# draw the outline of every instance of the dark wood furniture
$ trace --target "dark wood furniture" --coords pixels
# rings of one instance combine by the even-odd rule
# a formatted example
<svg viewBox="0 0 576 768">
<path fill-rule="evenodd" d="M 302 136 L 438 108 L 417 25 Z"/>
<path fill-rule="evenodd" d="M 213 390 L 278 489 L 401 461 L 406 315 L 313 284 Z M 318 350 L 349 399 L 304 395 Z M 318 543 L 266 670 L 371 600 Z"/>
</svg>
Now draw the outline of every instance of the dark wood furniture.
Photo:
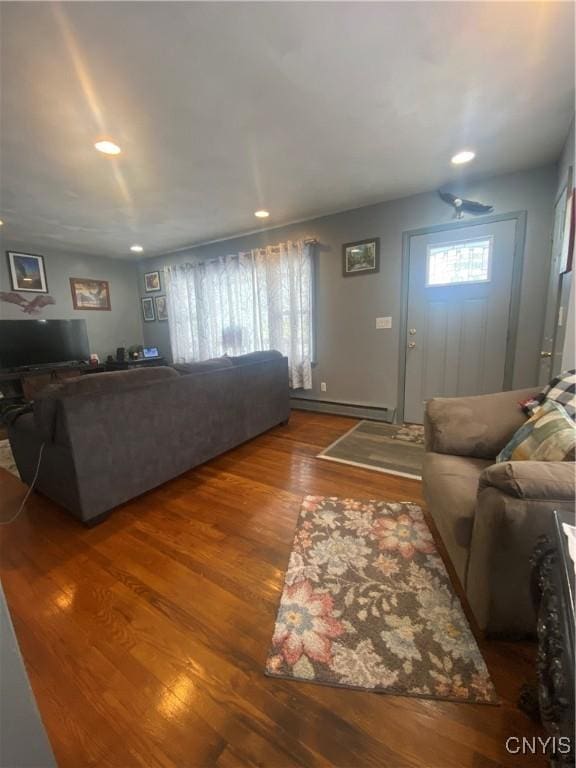
<svg viewBox="0 0 576 768">
<path fill-rule="evenodd" d="M 142 359 L 128 359 L 121 361 L 117 361 L 117 360 L 106 362 L 105 366 L 107 371 L 121 370 L 125 370 L 142 367 L 148 367 L 163 366 L 167 364 L 166 358 L 161 357 L 156 358 Z"/>
<path fill-rule="evenodd" d="M 574 694 L 575 594 L 575 579 L 574 564 L 569 554 L 567 538 L 562 528 L 562 522 L 574 526 L 574 516 L 565 512 L 554 512 L 550 533 L 541 537 L 532 556 L 533 574 L 533 592 L 538 611 L 537 635 L 538 639 L 537 671 L 538 675 L 537 698 L 541 720 L 550 735 L 555 738 L 550 755 L 552 766 L 574 766 L 575 700 Z M 569 742 L 571 750 L 566 749 Z"/>
<path fill-rule="evenodd" d="M 0 390 L 6 399 L 14 401 L 30 401 L 34 399 L 38 392 L 50 384 L 88 373 L 102 372 L 107 369 L 102 365 L 92 366 L 86 363 L 70 363 L 51 366 L 44 366 L 24 368 L 14 371 L 8 371 L 0 372 Z"/>
<path fill-rule="evenodd" d="M 119 361 L 113 361 L 93 366 L 86 363 L 74 363 L 34 367 L 7 372 L 0 372 L 0 391 L 4 396 L 5 403 L 12 402 L 28 402 L 33 400 L 40 391 L 50 384 L 81 375 L 107 371 L 125 370 L 137 367 L 150 367 L 166 365 L 167 361 L 162 357 L 157 358 Z"/>
</svg>

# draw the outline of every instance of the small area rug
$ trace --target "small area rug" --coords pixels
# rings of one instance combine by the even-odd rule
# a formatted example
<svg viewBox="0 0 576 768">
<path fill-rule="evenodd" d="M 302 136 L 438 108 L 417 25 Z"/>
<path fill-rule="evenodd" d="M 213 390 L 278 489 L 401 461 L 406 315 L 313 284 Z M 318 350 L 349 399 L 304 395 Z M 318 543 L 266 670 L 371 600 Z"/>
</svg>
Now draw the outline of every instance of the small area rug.
<svg viewBox="0 0 576 768">
<path fill-rule="evenodd" d="M 393 425 L 385 423 L 363 420 L 319 454 L 317 458 L 366 468 L 385 473 L 420 479 L 424 452 L 424 428 L 419 425 Z"/>
<path fill-rule="evenodd" d="M 6 469 L 9 472 L 19 478 L 20 477 L 15 463 L 9 441 L 7 440 L 0 440 L 0 468 Z"/>
<path fill-rule="evenodd" d="M 266 668 L 267 675 L 385 693 L 482 703 L 499 703 L 485 664 L 420 509 L 416 504 L 404 502 L 394 503 L 308 496 L 302 505 Z"/>
</svg>

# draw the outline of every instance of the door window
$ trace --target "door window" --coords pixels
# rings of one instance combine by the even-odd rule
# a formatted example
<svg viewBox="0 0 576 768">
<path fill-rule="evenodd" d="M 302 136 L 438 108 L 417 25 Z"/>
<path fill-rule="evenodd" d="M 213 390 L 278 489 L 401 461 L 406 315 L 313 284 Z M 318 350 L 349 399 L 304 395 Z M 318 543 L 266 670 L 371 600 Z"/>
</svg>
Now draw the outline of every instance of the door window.
<svg viewBox="0 0 576 768">
<path fill-rule="evenodd" d="M 428 245 L 427 252 L 426 283 L 427 287 L 446 286 L 468 283 L 490 282 L 492 250 L 492 237 L 478 239 L 454 242 L 437 245 Z"/>
</svg>

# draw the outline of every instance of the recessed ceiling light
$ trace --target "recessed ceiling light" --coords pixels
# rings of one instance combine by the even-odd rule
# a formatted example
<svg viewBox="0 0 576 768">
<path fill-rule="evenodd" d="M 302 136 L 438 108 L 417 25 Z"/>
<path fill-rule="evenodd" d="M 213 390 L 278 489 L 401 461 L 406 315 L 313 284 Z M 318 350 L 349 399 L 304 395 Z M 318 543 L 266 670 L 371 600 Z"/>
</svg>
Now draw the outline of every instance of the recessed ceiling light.
<svg viewBox="0 0 576 768">
<path fill-rule="evenodd" d="M 254 215 L 258 218 L 268 218 L 270 215 L 269 211 L 265 210 L 259 210 L 254 213 Z"/>
<path fill-rule="evenodd" d="M 134 252 L 139 253 L 143 252 L 144 248 L 140 245 L 135 244 L 130 247 L 130 250 Z"/>
<path fill-rule="evenodd" d="M 475 158 L 475 152 L 468 150 L 463 150 L 454 155 L 451 159 L 452 164 L 458 165 L 467 163 Z"/>
<path fill-rule="evenodd" d="M 100 140 L 95 143 L 94 146 L 99 152 L 110 155 L 117 155 L 121 153 L 121 149 L 118 145 L 111 141 L 107 140 Z"/>
</svg>

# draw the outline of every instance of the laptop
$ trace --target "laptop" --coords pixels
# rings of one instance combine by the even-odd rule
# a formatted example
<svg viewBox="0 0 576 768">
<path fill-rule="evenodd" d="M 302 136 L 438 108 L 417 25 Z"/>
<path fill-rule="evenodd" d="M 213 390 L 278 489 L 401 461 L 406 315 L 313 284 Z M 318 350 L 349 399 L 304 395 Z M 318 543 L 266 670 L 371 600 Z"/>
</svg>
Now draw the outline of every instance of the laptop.
<svg viewBox="0 0 576 768">
<path fill-rule="evenodd" d="M 143 355 L 144 359 L 152 359 L 157 358 L 159 357 L 159 353 L 158 348 L 154 347 L 143 347 Z"/>
</svg>

